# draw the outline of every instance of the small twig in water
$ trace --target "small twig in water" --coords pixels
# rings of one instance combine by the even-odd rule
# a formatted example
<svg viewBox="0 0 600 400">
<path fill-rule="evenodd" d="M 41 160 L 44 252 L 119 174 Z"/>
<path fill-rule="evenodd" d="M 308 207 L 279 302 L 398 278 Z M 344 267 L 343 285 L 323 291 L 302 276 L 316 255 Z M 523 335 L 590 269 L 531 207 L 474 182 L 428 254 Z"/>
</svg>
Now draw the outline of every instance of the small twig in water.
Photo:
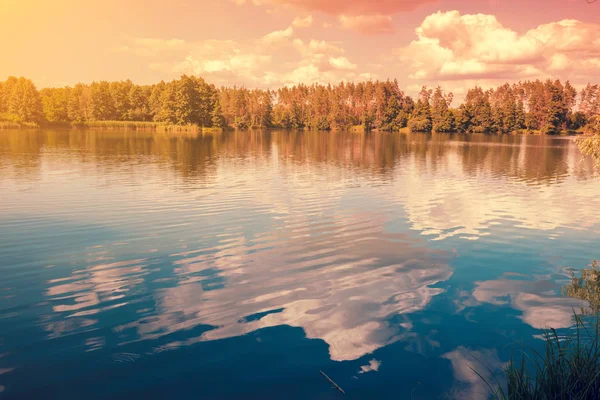
<svg viewBox="0 0 600 400">
<path fill-rule="evenodd" d="M 414 388 L 413 389 L 411 392 L 411 400 L 413 399 L 413 395 L 414 391 L 418 388 L 418 386 Z M 422 384 L 418 381 L 416 382 L 420 385 Z"/>
<path fill-rule="evenodd" d="M 344 395 L 345 395 L 345 393 L 343 389 L 338 385 L 322 371 L 319 372 L 332 384 L 334 389 L 336 389 Z"/>
</svg>

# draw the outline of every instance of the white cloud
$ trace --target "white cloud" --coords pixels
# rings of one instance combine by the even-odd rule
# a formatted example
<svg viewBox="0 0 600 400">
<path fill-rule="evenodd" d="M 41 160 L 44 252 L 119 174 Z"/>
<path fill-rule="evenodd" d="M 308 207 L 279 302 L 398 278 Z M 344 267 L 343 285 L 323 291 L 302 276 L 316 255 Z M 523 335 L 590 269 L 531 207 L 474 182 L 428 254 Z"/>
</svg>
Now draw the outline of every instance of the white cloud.
<svg viewBox="0 0 600 400">
<path fill-rule="evenodd" d="M 341 15 L 340 20 L 341 26 L 345 29 L 350 29 L 358 31 L 365 34 L 389 34 L 394 32 L 391 16 L 387 15 L 375 14 L 377 15 L 361 15 L 353 16 Z"/>
<path fill-rule="evenodd" d="M 474 371 L 479 371 L 487 381 L 495 381 L 495 374 L 501 370 L 503 366 L 495 349 L 489 349 L 473 350 L 460 346 L 451 352 L 445 354 L 441 357 L 447 359 L 451 362 L 453 368 L 455 381 L 452 396 L 455 399 L 481 400 L 488 399 L 490 392 L 486 382 Z"/>
<path fill-rule="evenodd" d="M 293 36 L 293 27 L 290 26 L 286 29 L 272 32 L 266 35 L 262 39 L 262 43 L 270 45 L 275 44 L 279 44 Z"/>
<path fill-rule="evenodd" d="M 316 55 L 325 54 L 341 54 L 345 53 L 345 50 L 336 44 L 322 40 L 311 40 L 307 43 L 306 43 L 300 39 L 296 39 L 292 42 L 296 48 L 300 53 L 304 57 L 311 57 Z"/>
<path fill-rule="evenodd" d="M 375 76 L 363 71 L 359 71 L 359 65 L 348 58 L 340 43 L 313 39 L 303 41 L 295 36 L 295 29 L 291 26 L 283 30 L 274 31 L 256 39 L 236 41 L 230 40 L 207 40 L 191 42 L 176 39 L 172 40 L 150 39 L 131 39 L 118 51 L 128 51 L 139 56 L 160 56 L 161 61 L 150 62 L 149 67 L 172 78 L 182 73 L 200 75 L 212 83 L 219 85 L 243 85 L 251 87 L 276 88 L 285 85 L 321 83 L 337 83 L 341 81 L 352 81 L 360 79 L 369 79 Z M 305 19 L 300 23 L 307 24 Z"/>
<path fill-rule="evenodd" d="M 345 57 L 329 57 L 329 62 L 334 68 L 344 70 L 353 70 L 357 69 L 357 65 L 352 63 Z"/>
<path fill-rule="evenodd" d="M 188 44 L 184 40 L 178 39 L 141 38 L 128 38 L 126 44 L 110 49 L 114 52 L 131 53 L 141 57 L 153 57 L 158 56 L 167 52 L 175 52 L 185 50 L 188 48 Z"/>
<path fill-rule="evenodd" d="M 438 83 L 454 81 L 475 80 L 500 82 L 527 79 L 561 78 L 575 80 L 589 78 L 600 63 L 600 25 L 573 20 L 565 20 L 541 25 L 522 34 L 504 26 L 495 16 L 482 14 L 461 15 L 459 11 L 438 12 L 427 16 L 416 30 L 417 39 L 396 51 L 402 64 L 409 67 L 409 77 L 414 80 L 431 81 Z"/>
<path fill-rule="evenodd" d="M 414 10 L 421 5 L 434 2 L 438 0 L 337 0 L 232 0 L 239 5 L 250 4 L 256 5 L 289 6 L 300 8 L 311 11 L 316 11 L 338 16 L 343 15 L 359 16 L 360 15 L 390 15 Z"/>
<path fill-rule="evenodd" d="M 357 372 L 361 374 L 373 371 L 376 372 L 378 371 L 381 365 L 381 361 L 375 360 L 377 359 L 373 359 L 369 361 L 369 364 L 360 367 L 361 369 Z"/>
<path fill-rule="evenodd" d="M 311 26 L 312 26 L 313 20 L 313 19 L 312 15 L 309 15 L 305 17 L 298 17 L 293 21 L 292 26 L 296 28 L 307 28 Z"/>
</svg>

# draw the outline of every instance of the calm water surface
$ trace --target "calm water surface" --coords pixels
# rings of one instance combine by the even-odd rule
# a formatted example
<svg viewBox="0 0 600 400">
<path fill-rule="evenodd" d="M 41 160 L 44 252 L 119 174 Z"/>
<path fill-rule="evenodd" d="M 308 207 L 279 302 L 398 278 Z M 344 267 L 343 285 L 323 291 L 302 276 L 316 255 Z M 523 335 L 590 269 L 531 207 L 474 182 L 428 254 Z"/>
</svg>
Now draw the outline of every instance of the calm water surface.
<svg viewBox="0 0 600 400">
<path fill-rule="evenodd" d="M 120 399 L 144 398 L 237 399 L 341 399 L 319 373 L 322 369 L 346 391 L 346 399 L 381 399 L 484 398 L 485 386 L 469 368 L 478 358 L 494 371 L 509 361 L 514 342 L 538 346 L 541 327 L 569 328 L 575 300 L 561 296 L 561 286 L 568 282 L 567 267 L 583 268 L 600 255 L 600 177 L 569 137 L 264 132 L 188 135 L 103 132 L 0 132 L 0 398 Z"/>
</svg>

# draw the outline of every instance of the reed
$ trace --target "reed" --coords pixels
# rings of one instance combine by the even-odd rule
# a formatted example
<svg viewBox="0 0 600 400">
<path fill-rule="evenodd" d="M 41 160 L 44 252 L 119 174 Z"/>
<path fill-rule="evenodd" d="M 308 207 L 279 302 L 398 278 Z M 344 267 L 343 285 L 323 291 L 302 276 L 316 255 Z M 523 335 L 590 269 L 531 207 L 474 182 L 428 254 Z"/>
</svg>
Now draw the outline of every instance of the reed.
<svg viewBox="0 0 600 400">
<path fill-rule="evenodd" d="M 4 120 L 0 120 L 0 129 L 35 129 L 39 128 L 39 125 L 35 123 L 27 122 L 8 121 Z"/>
<path fill-rule="evenodd" d="M 527 400 L 531 399 L 542 400 L 558 399 L 563 400 L 591 400 L 600 398 L 600 349 L 599 342 L 600 324 L 597 316 L 592 327 L 580 316 L 575 314 L 576 325 L 574 331 L 568 335 L 564 336 L 559 335 L 555 329 L 549 329 L 544 333 L 545 349 L 542 353 L 532 348 L 522 350 L 519 358 L 512 357 L 508 365 L 504 370 L 506 381 L 503 385 L 497 382 L 490 382 L 477 371 L 472 369 L 488 386 L 492 393 L 492 398 L 499 400 Z"/>
<path fill-rule="evenodd" d="M 588 155 L 594 160 L 596 164 L 600 165 L 600 133 L 595 135 L 588 135 L 581 137 L 577 139 L 577 143 L 582 153 Z"/>
<path fill-rule="evenodd" d="M 75 122 L 70 125 L 74 128 L 85 129 L 112 130 L 127 130 L 150 131 L 194 132 L 198 132 L 202 129 L 196 125 L 171 125 L 157 122 L 135 121 L 90 121 L 88 122 Z"/>
</svg>

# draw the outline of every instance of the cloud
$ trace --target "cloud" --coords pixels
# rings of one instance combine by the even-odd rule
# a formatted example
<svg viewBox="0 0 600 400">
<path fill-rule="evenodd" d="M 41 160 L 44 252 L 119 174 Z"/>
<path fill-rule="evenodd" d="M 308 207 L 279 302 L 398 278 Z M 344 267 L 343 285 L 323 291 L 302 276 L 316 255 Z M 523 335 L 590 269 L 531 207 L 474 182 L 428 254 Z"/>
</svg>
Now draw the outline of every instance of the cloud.
<svg viewBox="0 0 600 400">
<path fill-rule="evenodd" d="M 340 20 L 341 26 L 345 29 L 355 30 L 362 33 L 375 35 L 380 34 L 390 34 L 394 32 L 392 21 L 392 16 L 378 14 L 376 15 L 365 15 L 353 16 L 341 15 Z"/>
<path fill-rule="evenodd" d="M 298 17 L 292 22 L 292 26 L 296 28 L 307 28 L 311 26 L 312 26 L 313 20 L 313 19 L 312 15 L 309 15 L 305 17 Z"/>
<path fill-rule="evenodd" d="M 293 27 L 290 26 L 286 29 L 272 32 L 266 35 L 262 39 L 262 43 L 269 45 L 274 44 L 278 44 L 288 39 L 292 36 L 293 32 Z"/>
<path fill-rule="evenodd" d="M 376 1 L 370 0 L 329 0 L 325 1 L 321 0 L 235 0 L 236 4 L 273 5 L 291 6 L 311 11 L 317 11 L 337 16 L 344 15 L 358 16 L 359 15 L 390 14 L 412 11 L 421 5 L 434 3 L 438 0 L 380 0 Z"/>
<path fill-rule="evenodd" d="M 329 59 L 329 63 L 335 68 L 343 70 L 355 70 L 357 67 L 357 65 L 352 63 L 345 57 L 330 57 Z"/>
<path fill-rule="evenodd" d="M 298 8 L 311 12 L 320 12 L 340 18 L 341 26 L 346 29 L 351 29 L 366 34 L 374 35 L 377 34 L 388 34 L 393 32 L 392 15 L 404 12 L 409 12 L 414 10 L 420 6 L 426 4 L 435 3 L 439 0 L 380 0 L 376 1 L 370 0 L 329 0 L 325 1 L 321 0 L 234 0 L 238 5 L 251 4 L 258 6 L 264 5 L 271 6 L 291 7 Z M 310 21 L 312 24 L 312 16 Z"/>
<path fill-rule="evenodd" d="M 141 340 L 158 338 L 180 330 L 203 324 L 210 325 L 213 329 L 181 342 L 170 343 L 169 347 L 174 348 L 202 341 L 209 341 L 239 336 L 268 327 L 285 325 L 302 328 L 308 338 L 320 339 L 328 344 L 330 358 L 335 361 L 356 360 L 380 348 L 411 336 L 410 314 L 423 309 L 443 290 L 431 286 L 452 276 L 447 253 L 429 250 L 423 242 L 404 235 L 386 233 L 384 227 L 387 221 L 383 216 L 370 213 L 362 215 L 336 215 L 331 231 L 325 232 L 308 224 L 304 234 L 298 234 L 297 224 L 276 231 L 269 231 L 249 241 L 242 232 L 230 232 L 231 236 L 208 252 L 191 250 L 172 255 L 176 274 L 181 278 L 178 286 L 166 288 L 156 295 L 158 315 L 119 327 L 118 331 L 135 328 Z M 220 290 L 205 290 L 198 281 L 182 279 L 187 276 L 196 277 L 204 271 L 213 271 L 217 275 L 210 277 L 225 282 Z M 272 208 L 279 200 L 279 193 L 267 194 L 260 201 Z M 287 245 L 265 248 L 255 243 L 284 239 Z M 365 372 L 379 370 L 379 363 L 375 359 L 361 370 Z M 323 192 L 302 188 L 303 195 L 321 197 Z M 338 202 L 342 192 L 334 189 L 326 193 Z M 285 201 L 280 210 L 296 210 L 296 205 Z M 319 243 L 327 243 L 326 248 L 314 245 L 314 233 L 319 231 Z"/>
<path fill-rule="evenodd" d="M 377 359 L 373 359 L 369 361 L 369 364 L 360 367 L 361 369 L 357 372 L 361 374 L 373 371 L 376 372 L 378 371 L 381 365 L 381 361 L 375 360 Z"/>
<path fill-rule="evenodd" d="M 442 357 L 450 361 L 453 369 L 455 382 L 451 392 L 447 397 L 457 399 L 482 400 L 489 398 L 489 388 L 485 382 L 494 380 L 497 373 L 501 371 L 503 364 L 500 360 L 495 349 L 487 349 L 473 350 L 460 346 L 451 352 L 442 355 Z M 474 371 L 481 371 L 486 381 Z"/>
<path fill-rule="evenodd" d="M 286 31 L 276 31 L 260 39 L 254 46 L 227 40 L 207 40 L 202 42 L 190 44 L 187 52 L 171 61 L 157 64 L 150 64 L 152 68 L 175 74 L 186 73 L 190 74 L 201 75 L 207 78 L 214 77 L 220 83 L 238 80 L 252 84 L 258 77 L 255 72 L 269 65 L 272 59 L 271 55 L 266 50 L 270 45 L 274 45 L 285 39 Z"/>
<path fill-rule="evenodd" d="M 304 41 L 300 39 L 294 39 L 293 45 L 302 58 L 295 68 L 290 71 L 286 71 L 271 78 L 285 85 L 295 85 L 301 83 L 307 84 L 318 83 L 326 84 L 329 83 L 336 83 L 343 80 L 350 81 L 368 79 L 366 73 L 357 73 L 358 65 L 350 61 L 347 57 L 343 56 L 346 52 L 338 43 L 319 40 L 314 40 Z"/>
<path fill-rule="evenodd" d="M 271 32 L 257 39 L 241 40 L 205 40 L 193 42 L 176 39 L 169 40 L 155 39 L 131 39 L 114 51 L 129 52 L 140 57 L 152 59 L 148 64 L 150 68 L 163 74 L 169 79 L 181 74 L 201 75 L 210 82 L 219 85 L 242 85 L 250 87 L 277 88 L 286 85 L 321 83 L 325 84 L 369 79 L 376 76 L 365 71 L 359 71 L 359 65 L 347 57 L 339 42 L 334 42 L 312 39 L 304 41 L 296 37 L 293 25 L 307 25 L 313 19 L 303 18 L 300 22 L 296 21 L 286 29 Z"/>
<path fill-rule="evenodd" d="M 312 57 L 324 54 L 342 54 L 346 51 L 335 43 L 322 40 L 312 40 L 305 42 L 300 39 L 295 39 L 293 43 L 296 48 L 302 56 L 307 57 Z"/>
<path fill-rule="evenodd" d="M 123 53 L 131 53 L 141 57 L 153 57 L 158 56 L 167 52 L 175 52 L 187 49 L 187 44 L 184 40 L 178 39 L 143 38 L 128 38 L 126 44 L 110 49 L 114 52 Z"/>
<path fill-rule="evenodd" d="M 498 280 L 476 282 L 476 287 L 473 293 L 474 299 L 482 303 L 489 303 L 497 305 L 508 305 L 522 312 L 520 319 L 534 328 L 543 329 L 550 327 L 557 329 L 573 326 L 573 310 L 581 307 L 582 301 L 566 297 L 558 297 L 553 293 L 560 292 L 560 287 L 554 282 L 550 280 L 541 280 L 533 282 L 503 278 Z"/>
<path fill-rule="evenodd" d="M 477 80 L 500 81 L 557 77 L 567 77 L 573 80 L 587 76 L 600 65 L 600 25 L 573 20 L 565 20 L 541 25 L 522 34 L 504 26 L 494 15 L 474 14 L 461 15 L 459 11 L 438 12 L 427 16 L 416 30 L 417 39 L 406 46 L 395 51 L 401 63 L 409 67 L 409 77 L 416 80 L 442 82 L 465 80 Z"/>
<path fill-rule="evenodd" d="M 567 180 L 569 174 L 580 162 L 576 147 L 566 146 L 554 148 L 551 156 L 543 152 L 525 137 L 512 137 L 499 146 L 489 146 L 485 152 L 475 151 L 480 144 L 475 142 L 453 147 L 443 143 L 430 143 L 427 147 L 427 161 L 432 163 L 431 172 L 437 174 L 458 175 L 466 177 L 458 181 L 440 179 L 429 187 L 420 186 L 418 176 L 405 175 L 405 182 L 410 191 L 398 190 L 394 194 L 405 206 L 407 217 L 413 229 L 422 232 L 433 240 L 442 240 L 449 237 L 477 239 L 489 234 L 489 230 L 498 219 L 505 219 L 507 214 L 521 227 L 546 233 L 551 238 L 559 238 L 566 233 L 559 228 L 567 226 L 591 228 L 597 219 L 596 194 L 583 187 L 572 184 Z M 560 199 L 566 187 L 577 200 L 577 207 L 565 208 Z M 506 201 L 504 197 L 498 195 L 498 187 L 510 187 L 511 201 Z M 544 204 L 546 213 L 539 213 L 535 204 Z M 491 210 L 488 204 L 497 204 L 496 210 Z M 545 217 L 549 212 L 554 217 L 550 220 Z M 522 160 L 539 159 L 537 163 Z"/>
</svg>

